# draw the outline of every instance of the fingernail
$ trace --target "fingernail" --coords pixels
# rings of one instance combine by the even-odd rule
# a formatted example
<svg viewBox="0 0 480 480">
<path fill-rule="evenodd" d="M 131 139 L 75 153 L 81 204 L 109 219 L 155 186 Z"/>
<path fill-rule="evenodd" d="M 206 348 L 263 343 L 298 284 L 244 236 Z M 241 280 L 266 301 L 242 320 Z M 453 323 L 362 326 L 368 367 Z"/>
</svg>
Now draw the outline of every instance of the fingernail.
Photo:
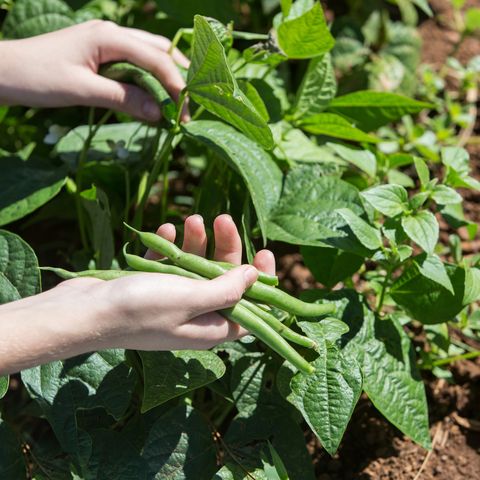
<svg viewBox="0 0 480 480">
<path fill-rule="evenodd" d="M 198 219 L 198 220 L 202 222 L 203 225 L 204 221 L 203 217 L 199 214 L 195 214 L 191 216 L 194 217 Z"/>
<path fill-rule="evenodd" d="M 157 120 L 160 118 L 161 112 L 159 106 L 152 100 L 148 100 L 144 102 L 143 107 L 143 113 L 145 117 L 152 121 Z"/>
<path fill-rule="evenodd" d="M 249 285 L 255 282 L 258 276 L 258 272 L 257 272 L 256 268 L 250 266 L 245 269 L 244 273 L 244 277 L 246 281 Z"/>
</svg>

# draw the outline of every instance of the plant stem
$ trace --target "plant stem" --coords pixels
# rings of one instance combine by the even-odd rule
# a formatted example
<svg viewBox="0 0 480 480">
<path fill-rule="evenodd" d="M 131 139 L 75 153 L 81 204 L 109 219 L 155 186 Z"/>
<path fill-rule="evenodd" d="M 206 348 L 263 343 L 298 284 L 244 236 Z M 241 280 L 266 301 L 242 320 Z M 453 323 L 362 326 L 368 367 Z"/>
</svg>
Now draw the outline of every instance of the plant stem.
<svg viewBox="0 0 480 480">
<path fill-rule="evenodd" d="M 392 273 L 393 270 L 390 266 L 387 270 L 382 287 L 377 307 L 377 313 L 380 314 L 382 308 L 384 303 L 386 292 Z"/>
<path fill-rule="evenodd" d="M 459 360 L 468 359 L 472 359 L 480 356 L 480 352 L 479 350 L 475 350 L 475 351 L 468 352 L 463 354 L 449 357 L 437 360 L 431 363 L 433 367 L 449 364 Z"/>
</svg>

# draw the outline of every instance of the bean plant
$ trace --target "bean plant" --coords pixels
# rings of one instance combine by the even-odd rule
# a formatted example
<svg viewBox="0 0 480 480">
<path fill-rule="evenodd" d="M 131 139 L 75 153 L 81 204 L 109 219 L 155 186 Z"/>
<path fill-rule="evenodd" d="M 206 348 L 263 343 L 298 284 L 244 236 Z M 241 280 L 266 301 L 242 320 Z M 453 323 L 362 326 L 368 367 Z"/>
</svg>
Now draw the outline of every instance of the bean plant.
<svg viewBox="0 0 480 480">
<path fill-rule="evenodd" d="M 434 119 L 443 114 L 433 74 L 414 89 L 416 58 L 396 84 L 380 89 L 371 66 L 382 56 L 389 65 L 402 62 L 402 53 L 415 52 L 416 40 L 406 48 L 398 48 L 409 28 L 374 12 L 356 39 L 335 25 L 331 32 L 320 3 L 312 0 L 283 1 L 268 11 L 269 30 L 237 31 L 240 20 L 228 2 L 159 2 L 159 11 L 178 26 L 171 39 L 192 61 L 184 73 L 187 86 L 178 99 L 172 99 L 152 74 L 126 62 L 103 65 L 100 74 L 145 88 L 161 106 L 163 116 L 159 125 L 146 125 L 112 112 L 89 110 L 86 125 L 77 112 L 56 112 L 53 122 L 40 111 L 0 108 L 0 150 L 0 225 L 9 230 L 0 230 L 0 304 L 41 292 L 41 273 L 48 284 L 55 283 L 49 269 L 64 278 L 90 275 L 108 281 L 141 270 L 212 279 L 233 266 L 189 255 L 151 233 L 164 220 L 180 223 L 187 213 L 200 213 L 208 226 L 220 212 L 230 212 L 241 232 L 248 263 L 263 245 L 299 253 L 312 276 L 311 289 L 287 294 L 276 276 L 262 275 L 238 305 L 223 314 L 246 327 L 253 335 L 203 351 L 153 352 L 106 350 L 31 368 L 16 376 L 0 408 L 1 479 L 270 479 L 313 480 L 316 474 L 304 437 L 315 437 L 328 454 L 335 455 L 362 392 L 397 430 L 428 450 L 431 446 L 427 400 L 420 370 L 431 370 L 439 376 L 452 359 L 478 356 L 449 344 L 448 327 L 463 328 L 467 335 L 476 335 L 480 328 L 476 303 L 480 298 L 480 258 L 463 256 L 456 231 L 464 227 L 474 239 L 478 226 L 464 217 L 461 194 L 465 189 L 480 190 L 480 182 L 472 176 L 468 152 L 451 137 L 463 127 L 460 120 L 449 127 L 453 135 L 443 138 Z M 145 14 L 135 2 L 78 2 L 19 0 L 3 4 L 10 9 L 2 28 L 3 38 L 23 38 L 98 17 L 126 23 Z M 44 225 L 53 239 L 61 228 L 69 231 L 67 239 L 33 249 L 21 237 L 30 228 Z M 366 53 L 361 62 L 373 75 L 360 85 L 345 79 L 360 48 Z M 429 351 L 414 349 L 413 330 L 423 329 L 431 342 Z M 430 15 L 427 1 L 397 2 L 410 19 L 415 5 Z M 428 149 L 418 138 L 416 128 L 433 129 L 435 138 Z M 143 258 L 144 246 L 156 249 L 171 260 L 155 261 Z M 440 224 L 450 226 L 450 243 L 439 241 Z M 181 110 L 188 100 L 192 121 L 181 123 Z M 0 378 L 0 397 L 8 391 L 9 378 Z M 471 80 L 476 64 L 466 67 L 464 78 Z M 388 40 L 377 35 L 386 28 L 393 31 Z M 383 54 L 368 60 L 378 48 Z M 402 94 L 419 94 L 420 101 Z"/>
</svg>

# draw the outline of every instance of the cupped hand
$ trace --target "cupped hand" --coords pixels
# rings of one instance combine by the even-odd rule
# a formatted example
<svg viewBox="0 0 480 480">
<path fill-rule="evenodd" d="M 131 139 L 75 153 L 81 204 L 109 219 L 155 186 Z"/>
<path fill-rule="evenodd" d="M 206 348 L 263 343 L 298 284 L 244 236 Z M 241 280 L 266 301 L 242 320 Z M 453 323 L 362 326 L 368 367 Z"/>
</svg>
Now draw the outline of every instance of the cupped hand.
<svg viewBox="0 0 480 480">
<path fill-rule="evenodd" d="M 176 48 L 170 56 L 168 52 L 172 44 L 167 38 L 132 28 L 121 27 L 108 21 L 93 20 L 53 32 L 25 39 L 0 41 L 0 104 L 39 107 L 94 106 L 113 109 L 124 112 L 142 120 L 153 122 L 158 121 L 161 115 L 159 108 L 151 96 L 140 88 L 105 78 L 97 74 L 100 64 L 115 61 L 128 61 L 151 72 L 157 77 L 175 100 L 186 85 L 176 65 L 188 68 L 190 61 Z M 189 120 L 186 109 L 183 114 L 183 121 Z"/>
<path fill-rule="evenodd" d="M 248 333 L 237 325 L 227 320 L 215 311 L 232 306 L 240 300 L 244 292 L 258 277 L 257 269 L 270 274 L 275 274 L 275 258 L 269 250 L 262 250 L 255 255 L 254 266 L 243 265 L 213 280 L 194 280 L 177 276 L 147 273 L 125 277 L 96 286 L 95 295 L 99 298 L 107 298 L 115 308 L 109 313 L 110 337 L 113 341 L 112 346 L 143 350 L 207 349 L 222 342 L 239 338 Z M 235 224 L 229 215 L 221 215 L 214 221 L 215 254 L 214 259 L 240 265 L 242 257 L 242 243 Z M 185 220 L 184 237 L 182 249 L 187 252 L 204 256 L 207 248 L 207 238 L 202 216 L 194 215 Z M 176 232 L 173 224 L 163 224 L 156 233 L 171 241 L 175 240 Z M 146 256 L 154 258 L 155 254 L 149 251 Z"/>
</svg>

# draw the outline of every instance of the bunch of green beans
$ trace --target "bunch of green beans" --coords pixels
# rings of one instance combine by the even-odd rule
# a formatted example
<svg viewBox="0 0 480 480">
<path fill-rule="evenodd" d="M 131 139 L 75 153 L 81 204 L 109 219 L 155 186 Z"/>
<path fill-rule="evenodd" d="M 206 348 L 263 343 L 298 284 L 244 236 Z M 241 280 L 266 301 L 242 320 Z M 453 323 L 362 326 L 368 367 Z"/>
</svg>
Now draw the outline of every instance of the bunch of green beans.
<svg viewBox="0 0 480 480">
<path fill-rule="evenodd" d="M 301 371 L 308 374 L 314 371 L 313 366 L 308 362 L 289 344 L 287 340 L 307 348 L 315 348 L 316 344 L 313 340 L 294 331 L 282 323 L 282 322 L 262 305 L 271 305 L 292 314 L 309 317 L 326 315 L 334 312 L 335 308 L 334 304 L 312 304 L 301 301 L 274 287 L 278 282 L 277 277 L 261 273 L 257 280 L 245 293 L 245 297 L 251 299 L 242 298 L 235 306 L 221 311 L 226 318 L 241 325 Z M 128 253 L 124 246 L 124 256 L 129 267 L 138 271 L 172 274 L 195 279 L 211 279 L 220 276 L 236 266 L 230 263 L 211 261 L 199 256 L 184 252 L 173 243 L 155 234 L 136 230 L 126 225 L 138 235 L 141 242 L 153 251 L 165 257 L 170 262 L 150 260 Z"/>
</svg>

